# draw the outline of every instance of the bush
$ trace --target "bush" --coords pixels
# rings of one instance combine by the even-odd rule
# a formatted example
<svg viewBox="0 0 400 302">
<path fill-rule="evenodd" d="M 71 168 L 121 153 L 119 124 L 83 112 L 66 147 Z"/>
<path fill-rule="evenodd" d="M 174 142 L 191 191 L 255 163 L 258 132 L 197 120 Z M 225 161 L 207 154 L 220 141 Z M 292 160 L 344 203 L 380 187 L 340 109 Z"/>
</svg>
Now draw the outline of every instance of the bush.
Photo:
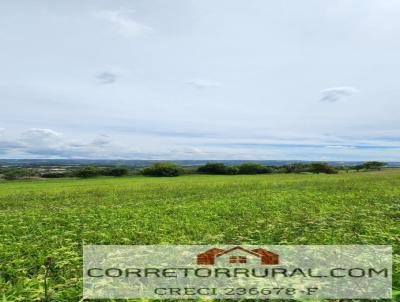
<svg viewBox="0 0 400 302">
<path fill-rule="evenodd" d="M 6 180 L 14 180 L 24 178 L 28 178 L 32 176 L 33 176 L 33 172 L 27 169 L 21 169 L 15 168 L 17 169 L 8 169 L 3 172 L 3 178 Z"/>
<path fill-rule="evenodd" d="M 271 173 L 273 172 L 271 168 L 255 163 L 250 163 L 252 162 L 248 163 L 244 163 L 238 166 L 238 173 L 241 174 L 260 174 Z"/>
<path fill-rule="evenodd" d="M 231 166 L 226 166 L 225 164 L 221 163 L 208 163 L 202 166 L 200 166 L 197 170 L 197 172 L 202 173 L 208 174 L 227 175 L 231 175 L 238 174 L 239 170 L 237 167 Z"/>
<path fill-rule="evenodd" d="M 110 176 L 119 177 L 127 175 L 129 171 L 127 168 L 123 167 L 111 167 L 113 168 L 108 168 L 104 169 L 102 174 L 106 176 Z"/>
<path fill-rule="evenodd" d="M 309 172 L 310 168 L 309 165 L 300 163 L 292 163 L 294 164 L 289 164 L 279 167 L 279 171 L 282 173 L 294 173 Z"/>
<path fill-rule="evenodd" d="M 228 175 L 234 175 L 239 173 L 239 168 L 235 166 L 226 166 L 225 171 L 225 173 L 223 174 Z"/>
<path fill-rule="evenodd" d="M 338 173 L 336 169 L 333 169 L 335 168 L 331 166 L 326 163 L 322 163 L 316 162 L 318 163 L 311 163 L 310 165 L 310 169 L 309 171 L 313 173 L 320 173 L 333 174 Z"/>
<path fill-rule="evenodd" d="M 14 173 L 5 173 L 3 176 L 4 179 L 7 180 L 15 180 L 19 177 Z"/>
<path fill-rule="evenodd" d="M 61 178 L 66 177 L 69 175 L 65 172 L 45 172 L 47 173 L 42 173 L 40 176 L 44 178 Z"/>
<path fill-rule="evenodd" d="M 96 167 L 92 166 L 88 166 L 86 167 L 82 167 L 75 171 L 74 174 L 76 176 L 82 178 L 88 178 L 98 176 L 103 174 L 103 169 Z"/>
<path fill-rule="evenodd" d="M 373 161 L 364 162 L 362 166 L 367 170 L 379 170 L 387 164 L 383 162 Z"/>
<path fill-rule="evenodd" d="M 141 171 L 142 174 L 146 176 L 170 177 L 174 177 L 183 174 L 183 169 L 175 164 L 173 163 L 169 163 L 166 162 L 162 163 L 156 163 L 151 166 L 146 168 Z"/>
<path fill-rule="evenodd" d="M 205 165 L 201 166 L 196 170 L 201 173 L 212 174 L 226 174 L 226 165 L 222 163 L 206 163 Z"/>
</svg>

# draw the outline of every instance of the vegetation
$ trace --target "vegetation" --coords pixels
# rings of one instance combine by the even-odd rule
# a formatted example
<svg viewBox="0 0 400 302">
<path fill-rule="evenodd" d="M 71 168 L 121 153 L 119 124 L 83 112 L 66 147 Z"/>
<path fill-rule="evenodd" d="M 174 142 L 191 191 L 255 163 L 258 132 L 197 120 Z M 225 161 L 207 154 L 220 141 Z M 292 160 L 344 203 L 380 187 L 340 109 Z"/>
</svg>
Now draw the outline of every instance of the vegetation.
<svg viewBox="0 0 400 302">
<path fill-rule="evenodd" d="M 47 181 L 11 181 L 0 183 L 0 296 L 3 301 L 79 301 L 82 293 L 82 244 L 244 244 L 379 244 L 392 245 L 394 254 L 393 271 L 393 290 L 400 289 L 400 223 L 400 170 L 394 169 L 378 173 L 341 173 L 333 175 L 317 174 L 283 174 L 232 176 L 193 175 L 179 178 L 159 178 L 137 177 L 82 179 L 51 179 Z M 394 296 L 393 302 L 399 300 Z"/>
<path fill-rule="evenodd" d="M 387 164 L 383 162 L 373 161 L 367 161 L 369 162 L 365 162 L 365 163 L 353 166 L 352 168 L 357 171 L 364 170 L 379 170 L 383 167 L 387 165 Z"/>
<path fill-rule="evenodd" d="M 103 169 L 102 175 L 109 176 L 119 177 L 128 175 L 129 171 L 126 167 L 110 167 L 112 168 L 107 168 Z"/>
<path fill-rule="evenodd" d="M 199 167 L 197 171 L 204 174 L 226 175 L 241 174 L 257 174 L 280 173 L 302 173 L 306 172 L 311 173 L 319 173 L 334 174 L 338 171 L 332 166 L 325 163 L 320 162 L 312 163 L 296 163 L 287 165 L 272 167 L 274 166 L 265 166 L 257 163 L 247 162 L 249 163 L 244 163 L 238 166 L 228 166 L 222 163 L 208 163 L 204 165 Z"/>
<path fill-rule="evenodd" d="M 227 166 L 223 163 L 208 163 L 204 165 L 199 167 L 197 170 L 199 173 L 212 174 L 217 174 L 215 175 L 221 174 L 219 175 L 227 174 Z"/>
<path fill-rule="evenodd" d="M 183 174 L 183 168 L 176 165 L 176 164 L 164 162 L 165 163 L 156 163 L 151 166 L 146 168 L 142 170 L 142 174 L 146 176 L 170 177 L 174 177 Z"/>
<path fill-rule="evenodd" d="M 81 178 L 86 178 L 98 176 L 103 174 L 103 169 L 93 166 L 87 166 L 85 167 L 80 168 L 74 172 L 74 175 Z"/>
<path fill-rule="evenodd" d="M 262 174 L 271 173 L 275 170 L 273 168 L 254 163 L 248 162 L 250 163 L 244 163 L 238 166 L 239 171 L 237 172 L 240 174 Z"/>
<path fill-rule="evenodd" d="M 253 174 L 288 173 L 319 173 L 334 174 L 340 171 L 366 171 L 379 170 L 386 165 L 384 162 L 371 161 L 353 166 L 334 166 L 323 162 L 305 163 L 295 163 L 277 166 L 267 166 L 257 163 L 247 162 L 236 166 L 215 162 L 211 162 L 201 166 L 182 167 L 173 163 L 163 162 L 156 163 L 149 167 L 142 168 L 138 167 L 108 166 L 79 166 L 55 167 L 49 168 L 45 166 L 25 167 L 16 167 L 0 168 L 0 179 L 10 180 L 34 178 L 60 178 L 69 177 L 90 178 L 100 176 L 106 176 L 119 177 L 129 175 L 164 176 L 168 177 L 194 173 L 220 175 Z"/>
</svg>

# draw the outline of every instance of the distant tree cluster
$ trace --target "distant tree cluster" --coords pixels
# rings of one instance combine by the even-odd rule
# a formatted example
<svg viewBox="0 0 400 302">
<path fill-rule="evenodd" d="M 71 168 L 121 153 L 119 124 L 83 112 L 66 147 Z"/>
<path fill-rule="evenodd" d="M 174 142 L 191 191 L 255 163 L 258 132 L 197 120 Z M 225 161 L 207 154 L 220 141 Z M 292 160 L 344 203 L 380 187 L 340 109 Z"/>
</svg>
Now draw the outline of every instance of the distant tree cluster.
<svg viewBox="0 0 400 302">
<path fill-rule="evenodd" d="M 93 166 L 86 166 L 78 169 L 72 173 L 72 175 L 78 177 L 83 178 L 87 178 L 99 176 L 110 176 L 119 177 L 123 176 L 128 175 L 129 171 L 127 168 L 123 167 L 110 167 L 104 168 Z"/>
<path fill-rule="evenodd" d="M 353 169 L 357 171 L 364 170 L 368 171 L 369 170 L 379 170 L 383 167 L 387 165 L 387 163 L 376 161 L 367 161 L 369 162 L 365 162 L 365 163 L 353 166 L 352 169 Z"/>
<path fill-rule="evenodd" d="M 156 163 L 149 167 L 145 168 L 140 173 L 146 176 L 169 177 L 173 177 L 178 176 L 184 173 L 184 172 L 183 168 L 173 163 L 164 162 L 162 163 Z"/>
<path fill-rule="evenodd" d="M 332 174 L 337 173 L 337 170 L 332 166 L 326 163 L 320 163 L 320 162 L 308 164 L 298 163 L 291 164 L 279 166 L 265 166 L 260 164 L 254 163 L 248 162 L 250 163 L 244 163 L 237 166 L 228 166 L 222 163 L 208 163 L 198 168 L 198 173 L 209 174 L 231 175 L 238 174 L 258 174 L 281 173 L 300 173 L 304 172 L 315 173 L 321 173 Z"/>
<path fill-rule="evenodd" d="M 140 168 L 129 168 L 121 166 L 110 166 L 106 167 L 92 166 L 82 166 L 65 168 L 55 167 L 51 168 L 35 167 L 0 167 L 0 179 L 8 180 L 38 178 L 60 178 L 69 177 L 90 178 L 100 176 L 106 176 L 119 177 L 129 175 L 139 174 L 147 176 L 168 177 L 174 177 L 179 175 L 196 173 L 201 174 L 224 175 L 240 175 L 259 174 L 282 173 L 317 173 L 334 174 L 340 171 L 370 171 L 379 170 L 387 165 L 386 163 L 377 161 L 369 161 L 353 166 L 334 166 L 324 162 L 302 163 L 294 163 L 277 166 L 268 166 L 257 163 L 248 162 L 237 165 L 228 165 L 218 162 L 210 162 L 200 166 L 184 167 L 179 166 L 173 163 L 165 162 L 158 162 L 148 167 Z"/>
</svg>

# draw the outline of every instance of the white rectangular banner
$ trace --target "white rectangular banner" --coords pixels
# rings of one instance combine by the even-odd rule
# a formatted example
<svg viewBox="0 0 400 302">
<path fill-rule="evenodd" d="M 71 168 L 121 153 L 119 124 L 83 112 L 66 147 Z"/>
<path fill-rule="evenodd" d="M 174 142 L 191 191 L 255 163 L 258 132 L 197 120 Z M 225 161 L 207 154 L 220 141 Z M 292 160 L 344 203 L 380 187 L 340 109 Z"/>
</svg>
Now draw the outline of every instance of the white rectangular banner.
<svg viewBox="0 0 400 302">
<path fill-rule="evenodd" d="M 83 273 L 84 299 L 100 299 L 104 298 L 117 299 L 142 298 L 149 299 L 192 299 L 196 298 L 251 299 L 376 299 L 391 298 L 392 251 L 390 246 L 349 245 L 292 246 L 256 245 L 229 246 L 225 245 L 166 245 L 126 246 L 88 245 L 84 248 L 84 266 Z"/>
</svg>

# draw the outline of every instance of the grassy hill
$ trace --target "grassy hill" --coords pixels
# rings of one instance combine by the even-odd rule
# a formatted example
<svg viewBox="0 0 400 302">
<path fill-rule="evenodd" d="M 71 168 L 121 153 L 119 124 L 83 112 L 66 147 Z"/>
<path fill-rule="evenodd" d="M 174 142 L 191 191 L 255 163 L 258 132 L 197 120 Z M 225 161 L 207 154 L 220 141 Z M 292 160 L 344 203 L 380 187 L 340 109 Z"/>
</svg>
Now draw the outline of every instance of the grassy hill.
<svg viewBox="0 0 400 302">
<path fill-rule="evenodd" d="M 0 183 L 0 297 L 5 301 L 40 301 L 44 296 L 45 263 L 50 256 L 54 267 L 47 279 L 50 301 L 79 301 L 81 293 L 82 244 L 211 244 L 215 243 L 236 244 L 386 244 L 394 247 L 394 287 L 400 289 L 400 170 L 387 170 L 382 172 L 327 175 L 297 175 L 287 174 L 244 176 L 218 176 L 194 175 L 175 178 L 149 178 L 141 177 L 49 180 L 45 181 L 17 181 Z"/>
</svg>

